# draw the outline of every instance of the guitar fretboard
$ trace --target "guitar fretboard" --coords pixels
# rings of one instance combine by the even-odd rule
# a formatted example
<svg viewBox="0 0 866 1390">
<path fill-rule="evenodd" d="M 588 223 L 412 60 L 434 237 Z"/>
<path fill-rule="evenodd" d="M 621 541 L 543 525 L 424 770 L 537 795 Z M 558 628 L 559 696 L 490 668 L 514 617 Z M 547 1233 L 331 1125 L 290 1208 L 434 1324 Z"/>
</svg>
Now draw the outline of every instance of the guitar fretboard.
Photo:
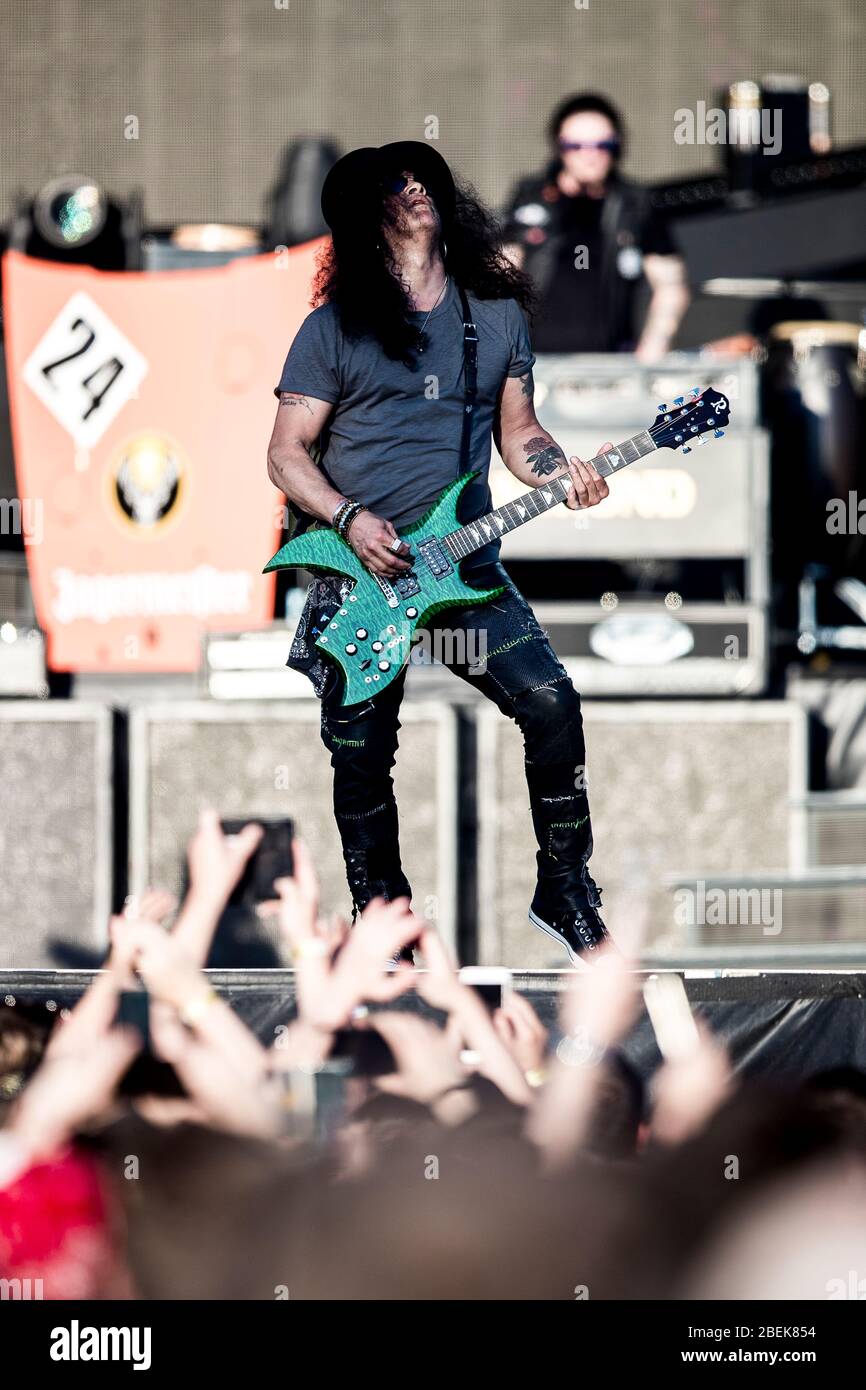
<svg viewBox="0 0 866 1390">
<path fill-rule="evenodd" d="M 454 559 L 460 560 L 482 546 L 564 502 L 569 492 L 571 478 L 565 473 L 520 496 L 444 537 L 442 543 Z M 631 437 L 608 452 L 594 457 L 591 461 L 600 476 L 607 477 L 656 450 L 657 446 L 647 430 Z"/>
</svg>

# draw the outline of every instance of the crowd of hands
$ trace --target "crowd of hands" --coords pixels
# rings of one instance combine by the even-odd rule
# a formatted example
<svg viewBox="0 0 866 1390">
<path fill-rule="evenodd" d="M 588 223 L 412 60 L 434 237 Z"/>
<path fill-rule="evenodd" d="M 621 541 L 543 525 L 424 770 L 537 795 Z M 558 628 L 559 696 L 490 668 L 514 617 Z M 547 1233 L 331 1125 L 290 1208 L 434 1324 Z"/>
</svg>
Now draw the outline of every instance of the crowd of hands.
<svg viewBox="0 0 866 1390">
<path fill-rule="evenodd" d="M 408 900 L 374 900 L 351 926 L 339 916 L 323 917 L 313 859 L 302 839 L 295 842 L 293 876 L 277 880 L 278 899 L 263 909 L 276 916 L 296 973 L 296 1014 L 263 1043 L 214 990 L 204 968 L 220 917 L 262 835 L 254 823 L 235 836 L 225 836 L 216 811 L 205 808 L 188 847 L 189 889 L 180 909 L 170 892 L 150 889 L 111 919 L 109 958 L 75 1006 L 57 1020 L 38 1065 L 13 1103 L 4 1128 L 5 1142 L 13 1144 L 19 1170 L 48 1160 L 81 1133 L 111 1117 L 121 1104 L 120 1083 L 143 1046 L 137 1029 L 117 1020 L 121 992 L 145 986 L 150 1000 L 150 1051 L 175 1069 L 185 1095 L 139 1095 L 134 1102 L 141 1116 L 155 1124 L 192 1122 L 228 1133 L 288 1142 L 293 1076 L 309 1076 L 326 1065 L 338 1029 L 377 1029 L 396 1061 L 392 1072 L 369 1080 L 368 1087 L 423 1105 L 442 1126 L 457 1128 L 475 1112 L 474 1078 L 482 1078 L 525 1114 L 524 1136 L 538 1149 L 542 1169 L 564 1169 L 579 1150 L 602 1070 L 591 1063 L 617 1047 L 635 1023 L 640 1007 L 633 961 L 619 952 L 600 958 L 589 976 L 575 976 L 560 995 L 559 1032 L 573 1045 L 552 1047 L 548 1031 L 526 998 L 513 991 L 495 1012 L 464 982 L 437 927 L 413 914 Z M 697 1042 L 681 1056 L 667 1059 L 655 1075 L 648 1138 L 675 1145 L 700 1127 L 735 1085 L 726 1051 L 698 1020 Z M 419 968 L 392 960 L 413 943 Z M 413 991 L 428 1009 L 400 1007 Z"/>
</svg>

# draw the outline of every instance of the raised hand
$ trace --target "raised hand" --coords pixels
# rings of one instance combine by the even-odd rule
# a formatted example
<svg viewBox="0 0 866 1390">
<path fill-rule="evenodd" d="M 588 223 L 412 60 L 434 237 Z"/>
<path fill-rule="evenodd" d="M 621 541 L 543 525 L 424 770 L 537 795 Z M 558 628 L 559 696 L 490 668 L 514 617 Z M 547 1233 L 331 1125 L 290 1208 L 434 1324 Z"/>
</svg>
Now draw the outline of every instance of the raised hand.
<svg viewBox="0 0 866 1390">
<path fill-rule="evenodd" d="M 247 863 L 260 842 L 263 834 L 262 827 L 254 823 L 248 824 L 235 836 L 226 836 L 222 829 L 217 811 L 212 807 L 204 807 L 200 813 L 198 825 L 187 847 L 191 893 L 218 902 L 221 911 L 239 881 Z"/>
<path fill-rule="evenodd" d="M 232 893 L 262 837 L 263 827 L 254 823 L 245 826 L 237 836 L 225 836 L 216 810 L 209 806 L 201 810 L 198 825 L 187 847 L 190 881 L 190 888 L 174 926 L 173 935 L 196 965 L 203 966 L 206 962 L 220 918 Z"/>
<path fill-rule="evenodd" d="M 697 1038 L 694 1046 L 675 1057 L 665 1060 L 654 1076 L 652 1086 L 653 1103 L 651 1133 L 653 1139 L 664 1144 L 678 1144 L 701 1129 L 715 1111 L 728 1099 L 736 1085 L 729 1056 L 724 1045 L 716 1039 L 702 1020 L 695 1018 Z"/>
<path fill-rule="evenodd" d="M 295 875 L 277 880 L 276 887 L 280 895 L 280 924 L 292 950 L 297 974 L 297 1001 L 300 1020 L 328 1033 L 347 1025 L 355 1008 L 364 1002 L 385 1002 L 399 996 L 414 985 L 414 970 L 405 962 L 392 971 L 387 970 L 387 962 L 418 937 L 423 924 L 414 916 L 405 897 L 390 903 L 378 897 L 365 908 L 353 930 L 339 920 L 327 925 L 318 916 L 318 887 L 309 852 L 295 844 Z"/>
<path fill-rule="evenodd" d="M 513 990 L 493 1015 L 493 1023 L 498 1035 L 525 1075 L 541 1072 L 545 1061 L 548 1041 L 548 1031 L 541 1022 L 529 1001 Z"/>
<path fill-rule="evenodd" d="M 370 1016 L 362 1025 L 380 1033 L 388 1044 L 395 1059 L 396 1071 L 376 1078 L 377 1088 L 387 1093 L 410 1098 L 422 1104 L 432 1105 L 450 1091 L 464 1084 L 470 1072 L 460 1060 L 459 1038 L 450 1030 L 445 1030 L 428 1020 L 404 1012 L 381 1010 Z"/>
</svg>

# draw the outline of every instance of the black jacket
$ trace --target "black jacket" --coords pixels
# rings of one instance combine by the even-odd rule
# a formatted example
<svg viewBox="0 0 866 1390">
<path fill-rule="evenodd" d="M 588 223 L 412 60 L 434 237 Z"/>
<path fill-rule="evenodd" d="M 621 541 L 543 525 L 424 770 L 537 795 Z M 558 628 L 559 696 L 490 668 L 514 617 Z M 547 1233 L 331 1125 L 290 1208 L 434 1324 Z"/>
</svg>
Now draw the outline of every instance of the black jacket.
<svg viewBox="0 0 866 1390">
<path fill-rule="evenodd" d="M 632 347 L 635 335 L 632 313 L 635 286 L 640 274 L 638 257 L 621 255 L 629 248 L 640 254 L 676 254 L 676 249 L 663 221 L 651 204 L 649 190 L 616 175 L 609 181 L 601 217 L 603 256 L 601 270 L 610 352 Z M 504 242 L 522 245 L 525 257 L 524 268 L 534 281 L 542 303 L 567 237 L 565 210 L 569 203 L 556 184 L 556 164 L 546 171 L 523 179 L 516 184 L 501 215 Z M 626 265 L 632 273 L 622 274 Z"/>
</svg>

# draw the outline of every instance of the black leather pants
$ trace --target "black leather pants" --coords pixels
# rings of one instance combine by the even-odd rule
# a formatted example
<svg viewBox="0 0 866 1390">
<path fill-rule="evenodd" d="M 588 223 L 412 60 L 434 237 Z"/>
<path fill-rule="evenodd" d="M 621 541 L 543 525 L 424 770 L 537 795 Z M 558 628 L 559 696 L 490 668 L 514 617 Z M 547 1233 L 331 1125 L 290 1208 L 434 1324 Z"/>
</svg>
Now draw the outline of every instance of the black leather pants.
<svg viewBox="0 0 866 1390">
<path fill-rule="evenodd" d="M 446 610 L 430 623 L 422 637 L 435 657 L 489 698 L 520 727 L 524 740 L 526 774 L 536 840 L 539 892 L 552 910 L 574 906 L 589 889 L 596 891 L 586 867 L 593 846 L 585 774 L 585 749 L 579 696 L 525 600 L 498 564 L 472 580 L 480 586 L 507 582 L 508 590 L 493 602 L 464 609 Z M 399 715 L 406 673 L 373 700 L 344 708 L 340 706 L 340 679 L 335 670 L 322 699 L 322 734 L 334 771 L 334 806 L 355 912 L 377 894 L 390 899 L 412 892 L 401 867 L 397 815 L 391 773 L 398 745 Z"/>
</svg>

